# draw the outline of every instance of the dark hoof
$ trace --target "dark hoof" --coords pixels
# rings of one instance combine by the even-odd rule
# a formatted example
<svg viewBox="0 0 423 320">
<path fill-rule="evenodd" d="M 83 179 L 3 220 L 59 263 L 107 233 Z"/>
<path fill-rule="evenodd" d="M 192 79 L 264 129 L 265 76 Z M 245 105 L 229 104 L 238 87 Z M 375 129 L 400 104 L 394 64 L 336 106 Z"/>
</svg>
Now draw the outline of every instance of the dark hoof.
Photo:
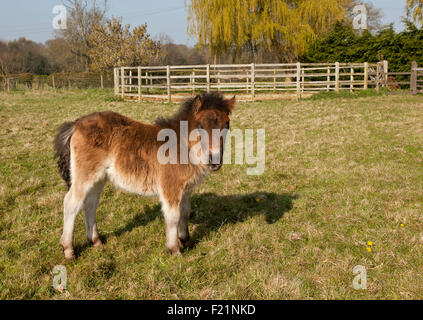
<svg viewBox="0 0 423 320">
<path fill-rule="evenodd" d="M 193 246 L 193 244 L 190 238 L 186 239 L 180 239 L 181 243 L 184 249 L 185 248 L 192 248 Z"/>
<path fill-rule="evenodd" d="M 95 241 L 92 241 L 92 245 L 95 247 L 102 247 L 103 245 L 103 244 L 100 239 L 96 239 Z"/>
<path fill-rule="evenodd" d="M 182 254 L 181 253 L 179 247 L 176 247 L 172 248 L 168 248 L 168 252 L 172 255 L 178 256 Z"/>
</svg>

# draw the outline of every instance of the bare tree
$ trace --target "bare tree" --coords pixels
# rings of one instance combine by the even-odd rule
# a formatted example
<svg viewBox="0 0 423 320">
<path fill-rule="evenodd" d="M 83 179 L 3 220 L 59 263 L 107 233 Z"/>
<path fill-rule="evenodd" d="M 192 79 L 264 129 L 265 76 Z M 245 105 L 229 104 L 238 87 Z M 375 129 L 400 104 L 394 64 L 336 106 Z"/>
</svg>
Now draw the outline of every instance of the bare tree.
<svg viewBox="0 0 423 320">
<path fill-rule="evenodd" d="M 48 57 L 54 67 L 54 71 L 78 72 L 86 69 L 86 65 L 85 67 L 86 62 L 84 57 L 81 57 L 72 53 L 65 39 L 61 37 L 56 37 L 56 38 L 46 41 L 45 45 Z"/>
<path fill-rule="evenodd" d="M 6 42 L 0 41 L 0 75 L 5 75 L 8 73 L 7 71 L 6 60 L 6 56 L 8 51 L 8 47 Z"/>
<path fill-rule="evenodd" d="M 104 26 L 100 25 L 95 26 L 93 32 L 89 35 L 89 40 L 91 48 L 88 52 L 92 62 L 90 67 L 94 70 L 101 71 L 106 71 L 110 70 L 114 67 L 123 66 L 129 66 L 150 65 L 154 64 L 160 60 L 160 43 L 152 40 L 147 32 L 147 24 L 137 26 L 131 29 L 130 25 L 123 25 L 121 19 L 114 18 L 107 20 Z"/>
<path fill-rule="evenodd" d="M 203 64 L 207 62 L 205 53 L 195 48 L 190 47 L 183 44 L 175 44 L 173 40 L 170 36 L 165 33 L 159 33 L 154 39 L 160 43 L 162 54 L 160 63 L 166 65 L 176 65 L 199 64 Z"/>
<path fill-rule="evenodd" d="M 58 31 L 60 36 L 64 38 L 71 53 L 81 58 L 84 62 L 84 69 L 88 70 L 90 63 L 90 59 L 88 52 L 91 48 L 90 43 L 88 39 L 93 30 L 95 25 L 104 25 L 107 8 L 107 0 L 100 1 L 92 0 L 65 0 L 64 3 L 67 9 L 67 28 L 63 30 Z"/>
</svg>

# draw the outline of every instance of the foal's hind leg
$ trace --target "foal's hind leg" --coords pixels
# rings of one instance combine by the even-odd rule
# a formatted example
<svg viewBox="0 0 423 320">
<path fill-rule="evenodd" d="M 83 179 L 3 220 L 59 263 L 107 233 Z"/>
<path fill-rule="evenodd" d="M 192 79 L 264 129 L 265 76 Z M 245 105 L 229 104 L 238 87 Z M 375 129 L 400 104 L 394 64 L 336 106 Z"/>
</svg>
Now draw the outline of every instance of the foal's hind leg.
<svg viewBox="0 0 423 320">
<path fill-rule="evenodd" d="M 85 198 L 85 194 L 82 188 L 75 184 L 73 184 L 64 199 L 64 222 L 63 231 L 60 242 L 62 246 L 64 254 L 66 259 L 70 259 L 74 258 L 73 241 L 73 237 L 74 225 L 76 217 L 78 213 L 82 208 Z"/>
<path fill-rule="evenodd" d="M 83 205 L 85 226 L 86 228 L 86 233 L 87 241 L 97 247 L 102 245 L 98 232 L 97 228 L 96 219 L 96 212 L 99 202 L 100 197 L 105 184 L 106 179 L 98 181 L 89 192 L 86 197 Z"/>
<path fill-rule="evenodd" d="M 178 236 L 180 241 L 184 248 L 188 248 L 192 246 L 188 226 L 188 222 L 191 209 L 191 202 L 190 195 L 191 197 L 191 192 L 185 192 L 181 200 L 180 207 L 180 219 L 178 227 Z"/>
</svg>

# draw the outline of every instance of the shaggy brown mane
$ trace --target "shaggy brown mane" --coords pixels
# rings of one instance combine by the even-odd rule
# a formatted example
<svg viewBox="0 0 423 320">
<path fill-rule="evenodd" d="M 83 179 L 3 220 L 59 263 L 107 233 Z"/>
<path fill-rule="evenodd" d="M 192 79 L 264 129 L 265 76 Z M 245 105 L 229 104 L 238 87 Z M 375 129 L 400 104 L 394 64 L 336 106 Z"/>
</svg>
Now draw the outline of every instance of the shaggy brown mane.
<svg viewBox="0 0 423 320">
<path fill-rule="evenodd" d="M 200 98 L 202 102 L 201 110 L 205 110 L 209 109 L 214 108 L 227 113 L 230 114 L 231 112 L 230 108 L 227 102 L 224 98 L 222 94 L 218 92 L 213 92 L 211 93 L 202 93 L 185 101 L 180 108 L 177 113 L 172 116 L 167 118 L 163 117 L 160 117 L 155 120 L 155 124 L 161 127 L 167 128 L 172 126 L 176 121 L 187 120 L 188 116 L 192 111 L 196 98 Z"/>
</svg>

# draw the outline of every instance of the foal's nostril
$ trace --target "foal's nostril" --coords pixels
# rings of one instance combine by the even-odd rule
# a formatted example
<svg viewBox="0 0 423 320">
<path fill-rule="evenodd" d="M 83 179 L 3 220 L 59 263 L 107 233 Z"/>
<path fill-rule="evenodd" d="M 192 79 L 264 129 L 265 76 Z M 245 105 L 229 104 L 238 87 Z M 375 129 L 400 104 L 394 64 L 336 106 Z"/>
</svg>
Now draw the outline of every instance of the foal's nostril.
<svg viewBox="0 0 423 320">
<path fill-rule="evenodd" d="M 214 154 L 210 153 L 209 158 L 209 165 L 218 165 L 222 163 L 222 156 L 219 154 Z"/>
</svg>

